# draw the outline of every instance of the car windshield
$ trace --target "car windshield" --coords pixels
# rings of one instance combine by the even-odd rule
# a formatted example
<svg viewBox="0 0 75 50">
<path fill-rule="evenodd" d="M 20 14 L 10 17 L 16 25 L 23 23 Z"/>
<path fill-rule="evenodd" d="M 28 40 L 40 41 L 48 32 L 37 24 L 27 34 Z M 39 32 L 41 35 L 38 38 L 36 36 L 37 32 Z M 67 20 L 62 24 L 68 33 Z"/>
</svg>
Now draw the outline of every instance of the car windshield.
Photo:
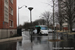
<svg viewBox="0 0 75 50">
<path fill-rule="evenodd" d="M 46 27 L 41 27 L 41 30 L 48 30 L 48 28 Z"/>
</svg>

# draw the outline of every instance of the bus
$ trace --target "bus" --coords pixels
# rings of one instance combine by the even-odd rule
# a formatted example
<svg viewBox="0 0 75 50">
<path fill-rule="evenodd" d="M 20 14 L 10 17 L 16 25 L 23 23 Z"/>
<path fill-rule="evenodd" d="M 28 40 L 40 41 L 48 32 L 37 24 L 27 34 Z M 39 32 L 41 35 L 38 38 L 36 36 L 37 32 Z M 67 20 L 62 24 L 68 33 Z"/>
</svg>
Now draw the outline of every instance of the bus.
<svg viewBox="0 0 75 50">
<path fill-rule="evenodd" d="M 38 25 L 34 26 L 37 28 L 40 27 L 40 34 L 44 34 L 48 35 L 48 27 L 45 25 Z"/>
</svg>

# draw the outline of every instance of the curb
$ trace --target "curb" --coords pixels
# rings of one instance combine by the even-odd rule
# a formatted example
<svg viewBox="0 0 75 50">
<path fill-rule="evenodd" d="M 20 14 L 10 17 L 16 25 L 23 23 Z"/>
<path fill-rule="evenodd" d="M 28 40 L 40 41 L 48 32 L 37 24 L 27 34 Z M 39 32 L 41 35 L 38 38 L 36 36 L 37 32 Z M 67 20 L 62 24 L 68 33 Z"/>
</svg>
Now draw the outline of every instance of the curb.
<svg viewBox="0 0 75 50">
<path fill-rule="evenodd" d="M 1 43 L 13 42 L 20 41 L 22 40 L 22 36 L 18 37 L 14 37 L 5 39 L 1 39 L 0 42 Z"/>
</svg>

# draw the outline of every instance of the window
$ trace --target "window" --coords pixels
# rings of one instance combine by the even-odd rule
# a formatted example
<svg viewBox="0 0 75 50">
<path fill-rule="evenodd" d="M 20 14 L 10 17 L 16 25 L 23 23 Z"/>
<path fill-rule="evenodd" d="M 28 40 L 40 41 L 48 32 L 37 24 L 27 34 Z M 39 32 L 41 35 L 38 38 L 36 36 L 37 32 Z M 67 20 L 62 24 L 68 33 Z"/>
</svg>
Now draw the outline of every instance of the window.
<svg viewBox="0 0 75 50">
<path fill-rule="evenodd" d="M 8 4 L 8 0 L 5 0 L 5 3 Z"/>
<path fill-rule="evenodd" d="M 10 27 L 13 27 L 13 21 L 10 20 Z"/>
<path fill-rule="evenodd" d="M 8 23 L 9 21 L 9 16 L 8 12 L 9 12 L 8 4 L 8 0 L 4 0 L 4 21 Z"/>
<path fill-rule="evenodd" d="M 10 6 L 10 14 L 13 15 L 13 10 Z"/>
<path fill-rule="evenodd" d="M 9 18 L 8 9 L 5 5 L 4 10 L 4 21 L 6 22 L 10 21 L 8 20 Z"/>
<path fill-rule="evenodd" d="M 5 5 L 4 10 L 7 14 L 8 13 L 8 9 Z"/>
<path fill-rule="evenodd" d="M 13 3 L 13 0 L 10 0 L 11 3 Z"/>
<path fill-rule="evenodd" d="M 46 27 L 41 27 L 41 30 L 48 30 L 48 28 Z"/>
</svg>

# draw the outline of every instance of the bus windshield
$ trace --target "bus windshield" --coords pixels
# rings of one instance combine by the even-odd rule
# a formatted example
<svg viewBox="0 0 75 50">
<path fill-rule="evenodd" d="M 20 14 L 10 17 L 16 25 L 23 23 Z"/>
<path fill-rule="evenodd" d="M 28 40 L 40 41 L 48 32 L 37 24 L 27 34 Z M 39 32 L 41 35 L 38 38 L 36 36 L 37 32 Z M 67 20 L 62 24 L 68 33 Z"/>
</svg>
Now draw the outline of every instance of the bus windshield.
<svg viewBox="0 0 75 50">
<path fill-rule="evenodd" d="M 48 30 L 48 28 L 46 27 L 41 27 L 41 30 Z"/>
</svg>

